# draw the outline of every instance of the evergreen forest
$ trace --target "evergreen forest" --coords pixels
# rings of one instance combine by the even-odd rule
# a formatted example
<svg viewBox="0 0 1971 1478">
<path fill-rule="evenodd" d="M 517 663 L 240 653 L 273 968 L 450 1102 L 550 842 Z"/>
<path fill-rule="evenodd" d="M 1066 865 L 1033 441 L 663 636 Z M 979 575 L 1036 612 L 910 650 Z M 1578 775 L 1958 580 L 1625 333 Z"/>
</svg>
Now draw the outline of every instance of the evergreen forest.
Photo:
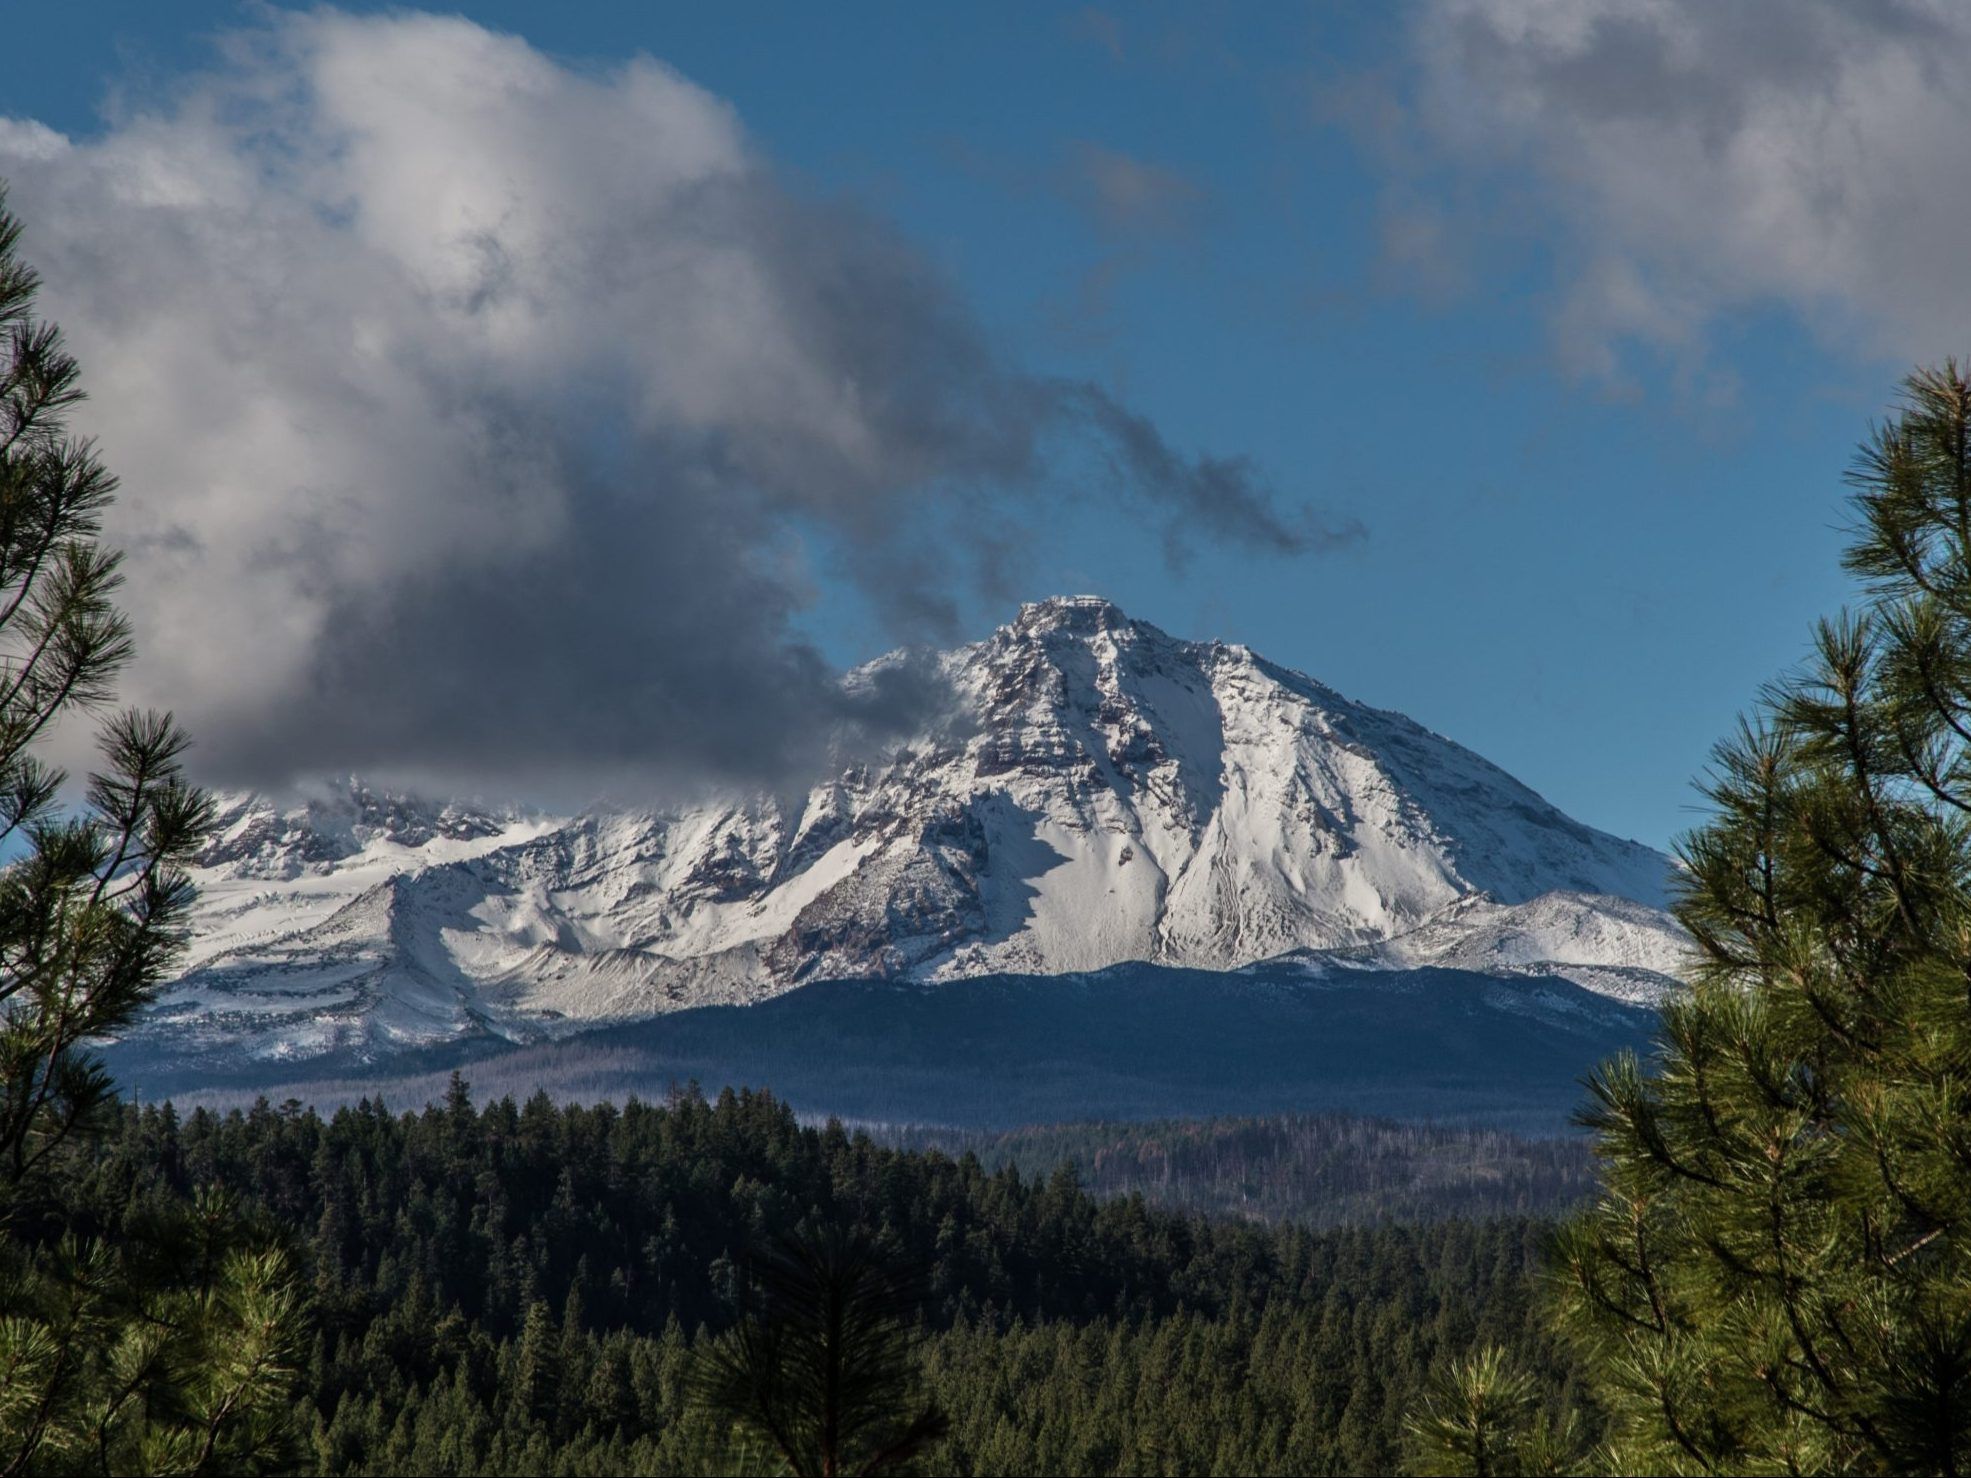
<svg viewBox="0 0 1971 1478">
<path fill-rule="evenodd" d="M 474 1106 L 462 1082 L 445 1103 L 402 1115 L 368 1103 L 325 1119 L 296 1105 L 179 1118 L 169 1107 L 128 1108 L 75 1172 L 72 1229 L 129 1247 L 200 1193 L 220 1192 L 303 1270 L 312 1314 L 296 1363 L 291 1462 L 318 1473 L 586 1473 L 726 1471 L 736 1460 L 718 1425 L 689 1399 L 694 1355 L 733 1324 L 747 1257 L 772 1234 L 859 1228 L 899 1264 L 921 1268 L 922 1381 L 950 1422 L 931 1469 L 967 1473 L 1384 1472 L 1403 1466 L 1406 1422 L 1436 1366 L 1478 1344 L 1498 1344 L 1543 1377 L 1557 1411 L 1578 1394 L 1542 1321 L 1535 1269 L 1550 1227 L 1522 1216 L 1315 1230 L 1154 1209 L 1139 1196 L 1096 1197 L 1067 1166 L 1041 1176 L 984 1168 L 976 1154 L 889 1148 L 835 1126 L 805 1127 L 767 1093 L 678 1094 L 665 1104 L 559 1108 L 544 1097 Z"/>
</svg>

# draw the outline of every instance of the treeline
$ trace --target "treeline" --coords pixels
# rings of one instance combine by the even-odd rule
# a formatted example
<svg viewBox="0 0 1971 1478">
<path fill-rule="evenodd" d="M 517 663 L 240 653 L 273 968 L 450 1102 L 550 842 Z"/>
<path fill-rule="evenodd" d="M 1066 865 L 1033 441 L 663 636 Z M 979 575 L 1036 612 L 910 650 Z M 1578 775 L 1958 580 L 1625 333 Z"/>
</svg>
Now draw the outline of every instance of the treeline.
<svg viewBox="0 0 1971 1478">
<path fill-rule="evenodd" d="M 933 1466 L 957 1472 L 1388 1472 L 1401 1464 L 1403 1428 L 1433 1365 L 1478 1343 L 1498 1343 L 1543 1376 L 1557 1406 L 1573 1396 L 1539 1318 L 1533 1270 L 1546 1230 L 1525 1218 L 1321 1231 L 1213 1219 L 1090 1194 L 1067 1168 L 1044 1176 L 802 1124 L 768 1094 L 681 1095 L 663 1105 L 556 1107 L 546 1097 L 474 1107 L 461 1083 L 444 1103 L 398 1116 L 370 1103 L 323 1118 L 296 1105 L 223 1114 L 132 1107 L 75 1171 L 70 1224 L 115 1241 L 158 1208 L 216 1186 L 286 1237 L 312 1288 L 313 1322 L 297 1421 L 317 1472 L 702 1472 L 726 1460 L 686 1389 L 696 1346 L 731 1325 L 747 1257 L 774 1236 L 849 1227 L 878 1238 L 900 1265 L 922 1269 L 925 1377 L 952 1424 Z"/>
<path fill-rule="evenodd" d="M 1139 1194 L 1159 1207 L 1268 1221 L 1295 1221 L 1319 1227 L 1451 1217 L 1553 1216 L 1574 1208 L 1592 1196 L 1596 1184 L 1591 1147 L 1584 1137 L 1527 1138 L 1493 1130 L 1332 1114 L 1293 1115 L 1036 1126 L 995 1133 L 921 1129 L 880 1132 L 879 1137 L 898 1146 L 975 1154 L 988 1170 L 1011 1164 L 1031 1177 L 1072 1162 L 1089 1191 L 1106 1196 Z"/>
</svg>

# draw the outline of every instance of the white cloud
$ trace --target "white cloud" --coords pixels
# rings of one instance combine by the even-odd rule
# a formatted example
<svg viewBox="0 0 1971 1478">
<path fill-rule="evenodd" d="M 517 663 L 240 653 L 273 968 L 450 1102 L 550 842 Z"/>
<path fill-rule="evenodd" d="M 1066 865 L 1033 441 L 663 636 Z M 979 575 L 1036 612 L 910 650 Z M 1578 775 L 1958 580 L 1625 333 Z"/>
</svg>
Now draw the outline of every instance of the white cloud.
<svg viewBox="0 0 1971 1478">
<path fill-rule="evenodd" d="M 1971 296 L 1958 245 L 1971 227 L 1971 175 L 1961 143 L 1971 125 L 1971 10 L 1944 0 L 1428 0 L 1413 28 L 1415 72 L 1404 146 L 1387 153 L 1409 192 L 1432 174 L 1485 178 L 1517 210 L 1531 192 L 1541 225 L 1513 222 L 1553 251 L 1563 290 L 1554 322 L 1559 348 L 1581 370 L 1619 377 L 1626 347 L 1645 346 L 1675 359 L 1702 355 L 1707 328 L 1722 315 L 1777 306 L 1800 314 L 1821 333 L 1861 354 L 1925 360 L 1964 350 Z"/>
<path fill-rule="evenodd" d="M 876 219 L 784 190 L 723 102 L 652 59 L 580 71 L 462 19 L 409 14 L 361 18 L 320 9 L 229 38 L 221 67 L 93 139 L 70 141 L 33 122 L 0 121 L 0 170 L 92 396 L 83 420 L 125 482 L 110 532 L 131 553 L 129 599 L 143 646 L 131 697 L 178 708 L 215 774 L 273 779 L 335 765 L 487 779 L 621 769 L 770 775 L 802 760 L 844 701 L 789 623 L 808 595 L 804 540 L 832 546 L 904 637 L 949 621 L 953 591 L 1002 554 L 977 504 L 1034 490 L 1062 439 L 1092 440 L 1120 465 L 1128 494 L 1166 518 L 1286 551 L 1318 543 L 1318 527 L 1278 511 L 1242 462 L 1176 457 L 1154 431 L 1092 386 L 1058 384 L 1003 366 L 946 284 Z"/>
</svg>

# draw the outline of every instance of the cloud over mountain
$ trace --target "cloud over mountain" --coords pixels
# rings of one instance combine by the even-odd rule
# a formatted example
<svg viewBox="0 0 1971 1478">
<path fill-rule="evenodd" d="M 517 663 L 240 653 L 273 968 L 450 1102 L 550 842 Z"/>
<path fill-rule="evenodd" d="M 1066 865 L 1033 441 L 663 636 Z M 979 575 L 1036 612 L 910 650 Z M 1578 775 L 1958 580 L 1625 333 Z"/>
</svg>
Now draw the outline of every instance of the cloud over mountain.
<svg viewBox="0 0 1971 1478">
<path fill-rule="evenodd" d="M 126 484 L 110 533 L 131 552 L 129 599 L 143 642 L 132 697 L 178 708 L 214 775 L 263 782 L 330 767 L 505 784 L 627 772 L 773 779 L 813 761 L 820 738 L 842 725 L 883 733 L 916 723 L 939 694 L 906 664 L 848 694 L 796 629 L 820 568 L 844 570 L 902 639 L 946 635 L 961 592 L 1005 565 L 1000 515 L 1071 494 L 1061 465 L 1113 467 L 1104 495 L 1173 530 L 1294 554 L 1356 533 L 1279 502 L 1244 459 L 1188 456 L 1097 385 L 1048 379 L 1004 362 L 950 284 L 879 218 L 790 188 L 749 141 L 731 107 L 653 59 L 579 69 L 462 19 L 315 10 L 227 38 L 218 67 L 86 141 L 0 119 L 0 168 L 93 396 L 81 419 Z"/>
</svg>

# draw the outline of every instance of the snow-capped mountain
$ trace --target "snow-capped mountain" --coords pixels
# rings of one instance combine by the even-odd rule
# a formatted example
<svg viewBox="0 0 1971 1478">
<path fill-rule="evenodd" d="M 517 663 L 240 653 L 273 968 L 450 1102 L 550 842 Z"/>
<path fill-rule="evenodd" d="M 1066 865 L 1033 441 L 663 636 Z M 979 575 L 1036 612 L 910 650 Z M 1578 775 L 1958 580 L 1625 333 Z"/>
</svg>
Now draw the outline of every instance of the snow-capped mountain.
<svg viewBox="0 0 1971 1478">
<path fill-rule="evenodd" d="M 520 1041 L 710 1003 L 749 1003 L 828 978 L 955 982 L 982 975 L 1087 973 L 1132 960 L 1223 972 L 1286 956 L 1310 969 L 1407 970 L 1434 965 L 1498 975 L 1558 975 L 1601 995 L 1644 1004 L 1668 989 L 1683 937 L 1662 907 L 1670 863 L 1660 852 L 1580 826 L 1483 758 L 1399 715 L 1363 706 L 1239 646 L 1179 641 L 1093 597 L 1033 603 L 987 639 L 937 658 L 955 703 L 932 730 L 799 796 L 728 796 L 668 810 L 597 810 L 571 817 L 382 795 L 352 781 L 296 802 L 232 795 L 196 876 L 203 893 L 189 968 L 139 1033 L 154 1046 L 292 1060 L 338 1049 L 367 1056 L 485 1033 Z"/>
</svg>

